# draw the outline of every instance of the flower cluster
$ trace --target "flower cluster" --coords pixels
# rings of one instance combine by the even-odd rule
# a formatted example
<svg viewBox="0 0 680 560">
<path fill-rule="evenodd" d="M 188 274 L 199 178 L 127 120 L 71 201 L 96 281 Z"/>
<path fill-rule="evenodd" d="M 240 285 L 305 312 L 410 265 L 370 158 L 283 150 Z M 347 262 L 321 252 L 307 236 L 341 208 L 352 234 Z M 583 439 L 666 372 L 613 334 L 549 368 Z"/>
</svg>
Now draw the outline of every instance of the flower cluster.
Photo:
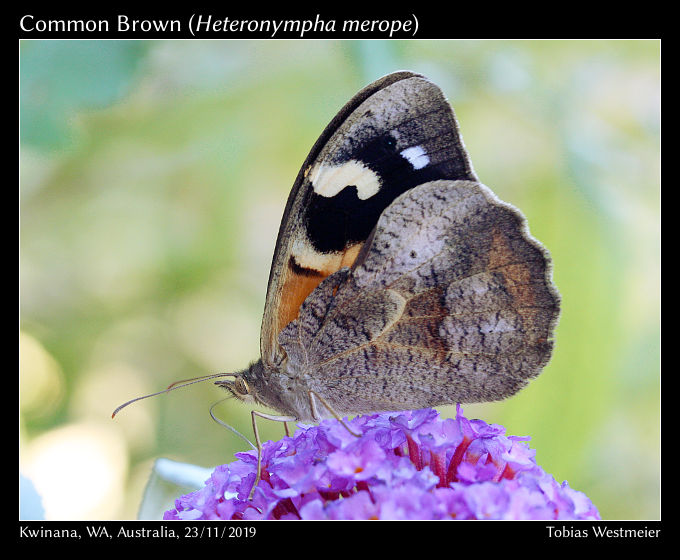
<svg viewBox="0 0 680 560">
<path fill-rule="evenodd" d="M 316 426 L 301 426 L 292 437 L 264 443 L 262 453 L 262 478 L 251 501 L 248 497 L 256 476 L 257 453 L 253 451 L 237 454 L 238 461 L 216 468 L 204 488 L 177 499 L 174 508 L 165 513 L 164 519 L 344 519 L 599 519 L 598 511 L 583 493 L 570 489 L 566 482 L 559 484 L 534 462 L 535 453 L 526 443 L 527 437 L 505 436 L 503 427 L 465 418 L 459 406 L 456 418 L 443 420 L 431 409 L 357 417 L 347 424 L 362 437 L 353 436 L 339 421 L 327 420 Z"/>
</svg>

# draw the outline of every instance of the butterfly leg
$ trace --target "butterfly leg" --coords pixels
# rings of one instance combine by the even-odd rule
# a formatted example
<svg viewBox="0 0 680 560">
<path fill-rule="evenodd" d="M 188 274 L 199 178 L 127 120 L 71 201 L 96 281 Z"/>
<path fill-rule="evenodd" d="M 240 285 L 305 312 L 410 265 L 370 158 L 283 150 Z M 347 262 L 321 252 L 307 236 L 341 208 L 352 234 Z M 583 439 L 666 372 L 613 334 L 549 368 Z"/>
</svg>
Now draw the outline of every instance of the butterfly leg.
<svg viewBox="0 0 680 560">
<path fill-rule="evenodd" d="M 261 478 L 262 446 L 257 426 L 256 419 L 257 416 L 267 419 L 286 423 L 287 422 L 291 422 L 296 420 L 296 417 L 286 416 L 282 416 L 272 415 L 254 410 L 251 411 L 252 425 L 255 438 L 255 442 L 258 454 L 256 478 L 249 495 L 249 500 L 252 500 L 256 488 Z"/>
<path fill-rule="evenodd" d="M 319 415 L 315 400 L 315 398 L 324 405 L 324 406 L 332 415 L 348 432 L 356 437 L 361 437 L 361 434 L 355 433 L 343 420 L 339 415 L 326 400 L 313 390 L 309 390 L 308 393 L 310 401 L 312 413 L 313 416 L 317 421 L 321 419 Z"/>
</svg>

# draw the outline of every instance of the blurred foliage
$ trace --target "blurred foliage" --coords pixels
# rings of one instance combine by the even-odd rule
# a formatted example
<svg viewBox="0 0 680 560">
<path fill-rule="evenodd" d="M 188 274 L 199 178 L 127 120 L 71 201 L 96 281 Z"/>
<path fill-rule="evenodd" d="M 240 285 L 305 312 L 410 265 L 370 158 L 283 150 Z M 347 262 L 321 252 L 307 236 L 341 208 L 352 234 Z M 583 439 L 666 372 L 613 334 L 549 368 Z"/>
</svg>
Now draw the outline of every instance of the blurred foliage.
<svg viewBox="0 0 680 560">
<path fill-rule="evenodd" d="M 127 92 L 132 81 L 137 64 L 143 59 L 146 50 L 145 43 L 136 41 L 46 41 L 42 42 L 24 41 L 21 45 L 21 63 L 22 67 L 20 87 L 21 95 L 20 104 L 21 140 L 27 144 L 42 147 L 56 148 L 63 147 L 71 133 L 70 120 L 81 110 L 91 108 L 104 108 L 117 101 Z"/>
<path fill-rule="evenodd" d="M 173 381 L 208 373 L 241 369 L 258 356 L 261 313 L 276 234 L 290 186 L 311 145 L 338 109 L 360 88 L 381 75 L 403 68 L 423 73 L 439 84 L 452 102 L 477 173 L 503 199 L 519 207 L 528 217 L 532 233 L 548 247 L 554 258 L 554 277 L 563 299 L 555 356 L 543 374 L 521 393 L 505 402 L 464 407 L 466 415 L 504 424 L 510 434 L 531 435 L 539 465 L 591 498 L 605 519 L 642 519 L 660 517 L 660 44 L 653 41 L 22 41 L 20 51 L 21 108 L 20 263 L 22 460 L 26 465 L 49 435 L 70 424 L 86 425 L 120 441 L 124 462 L 118 475 L 127 491 L 125 501 L 99 515 L 134 518 L 154 458 L 164 456 L 208 467 L 229 461 L 245 444 L 209 419 L 208 406 L 224 396 L 209 383 L 137 403 L 110 421 L 111 410 L 127 399 L 164 388 Z M 250 437 L 249 409 L 232 401 L 217 406 L 219 416 Z M 278 439 L 284 432 L 280 425 L 262 422 L 263 437 Z"/>
</svg>

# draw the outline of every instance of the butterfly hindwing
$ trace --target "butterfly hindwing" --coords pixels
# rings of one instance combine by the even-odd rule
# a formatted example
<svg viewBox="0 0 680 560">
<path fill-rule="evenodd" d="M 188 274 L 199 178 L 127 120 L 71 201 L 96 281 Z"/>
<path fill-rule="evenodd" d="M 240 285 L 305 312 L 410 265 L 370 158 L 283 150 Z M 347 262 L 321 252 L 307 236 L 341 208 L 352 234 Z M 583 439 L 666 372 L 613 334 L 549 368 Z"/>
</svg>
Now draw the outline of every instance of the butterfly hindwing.
<svg viewBox="0 0 680 560">
<path fill-rule="evenodd" d="M 559 311 L 559 296 L 552 282 L 550 260 L 546 250 L 530 236 L 523 216 L 513 207 L 500 201 L 487 187 L 473 181 L 436 181 L 418 186 L 398 198 L 381 216 L 371 241 L 352 271 L 344 269 L 331 276 L 308 298 L 298 319 L 286 327 L 279 337 L 289 357 L 289 370 L 314 371 L 319 385 L 309 387 L 323 395 L 335 410 L 348 413 L 428 407 L 456 402 L 477 402 L 501 399 L 515 393 L 542 370 L 552 352 L 552 337 Z"/>
<path fill-rule="evenodd" d="M 270 366 L 278 364 L 284 355 L 278 341 L 279 332 L 298 316 L 300 307 L 310 293 L 327 277 L 345 266 L 352 266 L 382 213 L 398 196 L 420 184 L 437 179 L 477 180 L 462 142 L 452 109 L 439 88 L 422 76 L 408 72 L 398 72 L 384 77 L 358 93 L 336 116 L 318 140 L 302 167 L 288 200 L 279 232 L 269 280 L 261 338 L 261 350 L 264 363 Z"/>
</svg>

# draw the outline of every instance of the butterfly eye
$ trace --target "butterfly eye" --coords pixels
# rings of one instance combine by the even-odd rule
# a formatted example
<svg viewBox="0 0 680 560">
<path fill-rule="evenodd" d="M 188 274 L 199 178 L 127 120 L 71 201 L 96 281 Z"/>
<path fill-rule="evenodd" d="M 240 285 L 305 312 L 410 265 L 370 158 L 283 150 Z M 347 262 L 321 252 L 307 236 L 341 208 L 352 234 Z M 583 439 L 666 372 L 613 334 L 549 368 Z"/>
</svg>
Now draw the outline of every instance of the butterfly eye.
<svg viewBox="0 0 680 560">
<path fill-rule="evenodd" d="M 247 382 L 241 377 L 235 377 L 233 387 L 239 396 L 244 396 L 249 395 L 250 391 Z"/>
</svg>

